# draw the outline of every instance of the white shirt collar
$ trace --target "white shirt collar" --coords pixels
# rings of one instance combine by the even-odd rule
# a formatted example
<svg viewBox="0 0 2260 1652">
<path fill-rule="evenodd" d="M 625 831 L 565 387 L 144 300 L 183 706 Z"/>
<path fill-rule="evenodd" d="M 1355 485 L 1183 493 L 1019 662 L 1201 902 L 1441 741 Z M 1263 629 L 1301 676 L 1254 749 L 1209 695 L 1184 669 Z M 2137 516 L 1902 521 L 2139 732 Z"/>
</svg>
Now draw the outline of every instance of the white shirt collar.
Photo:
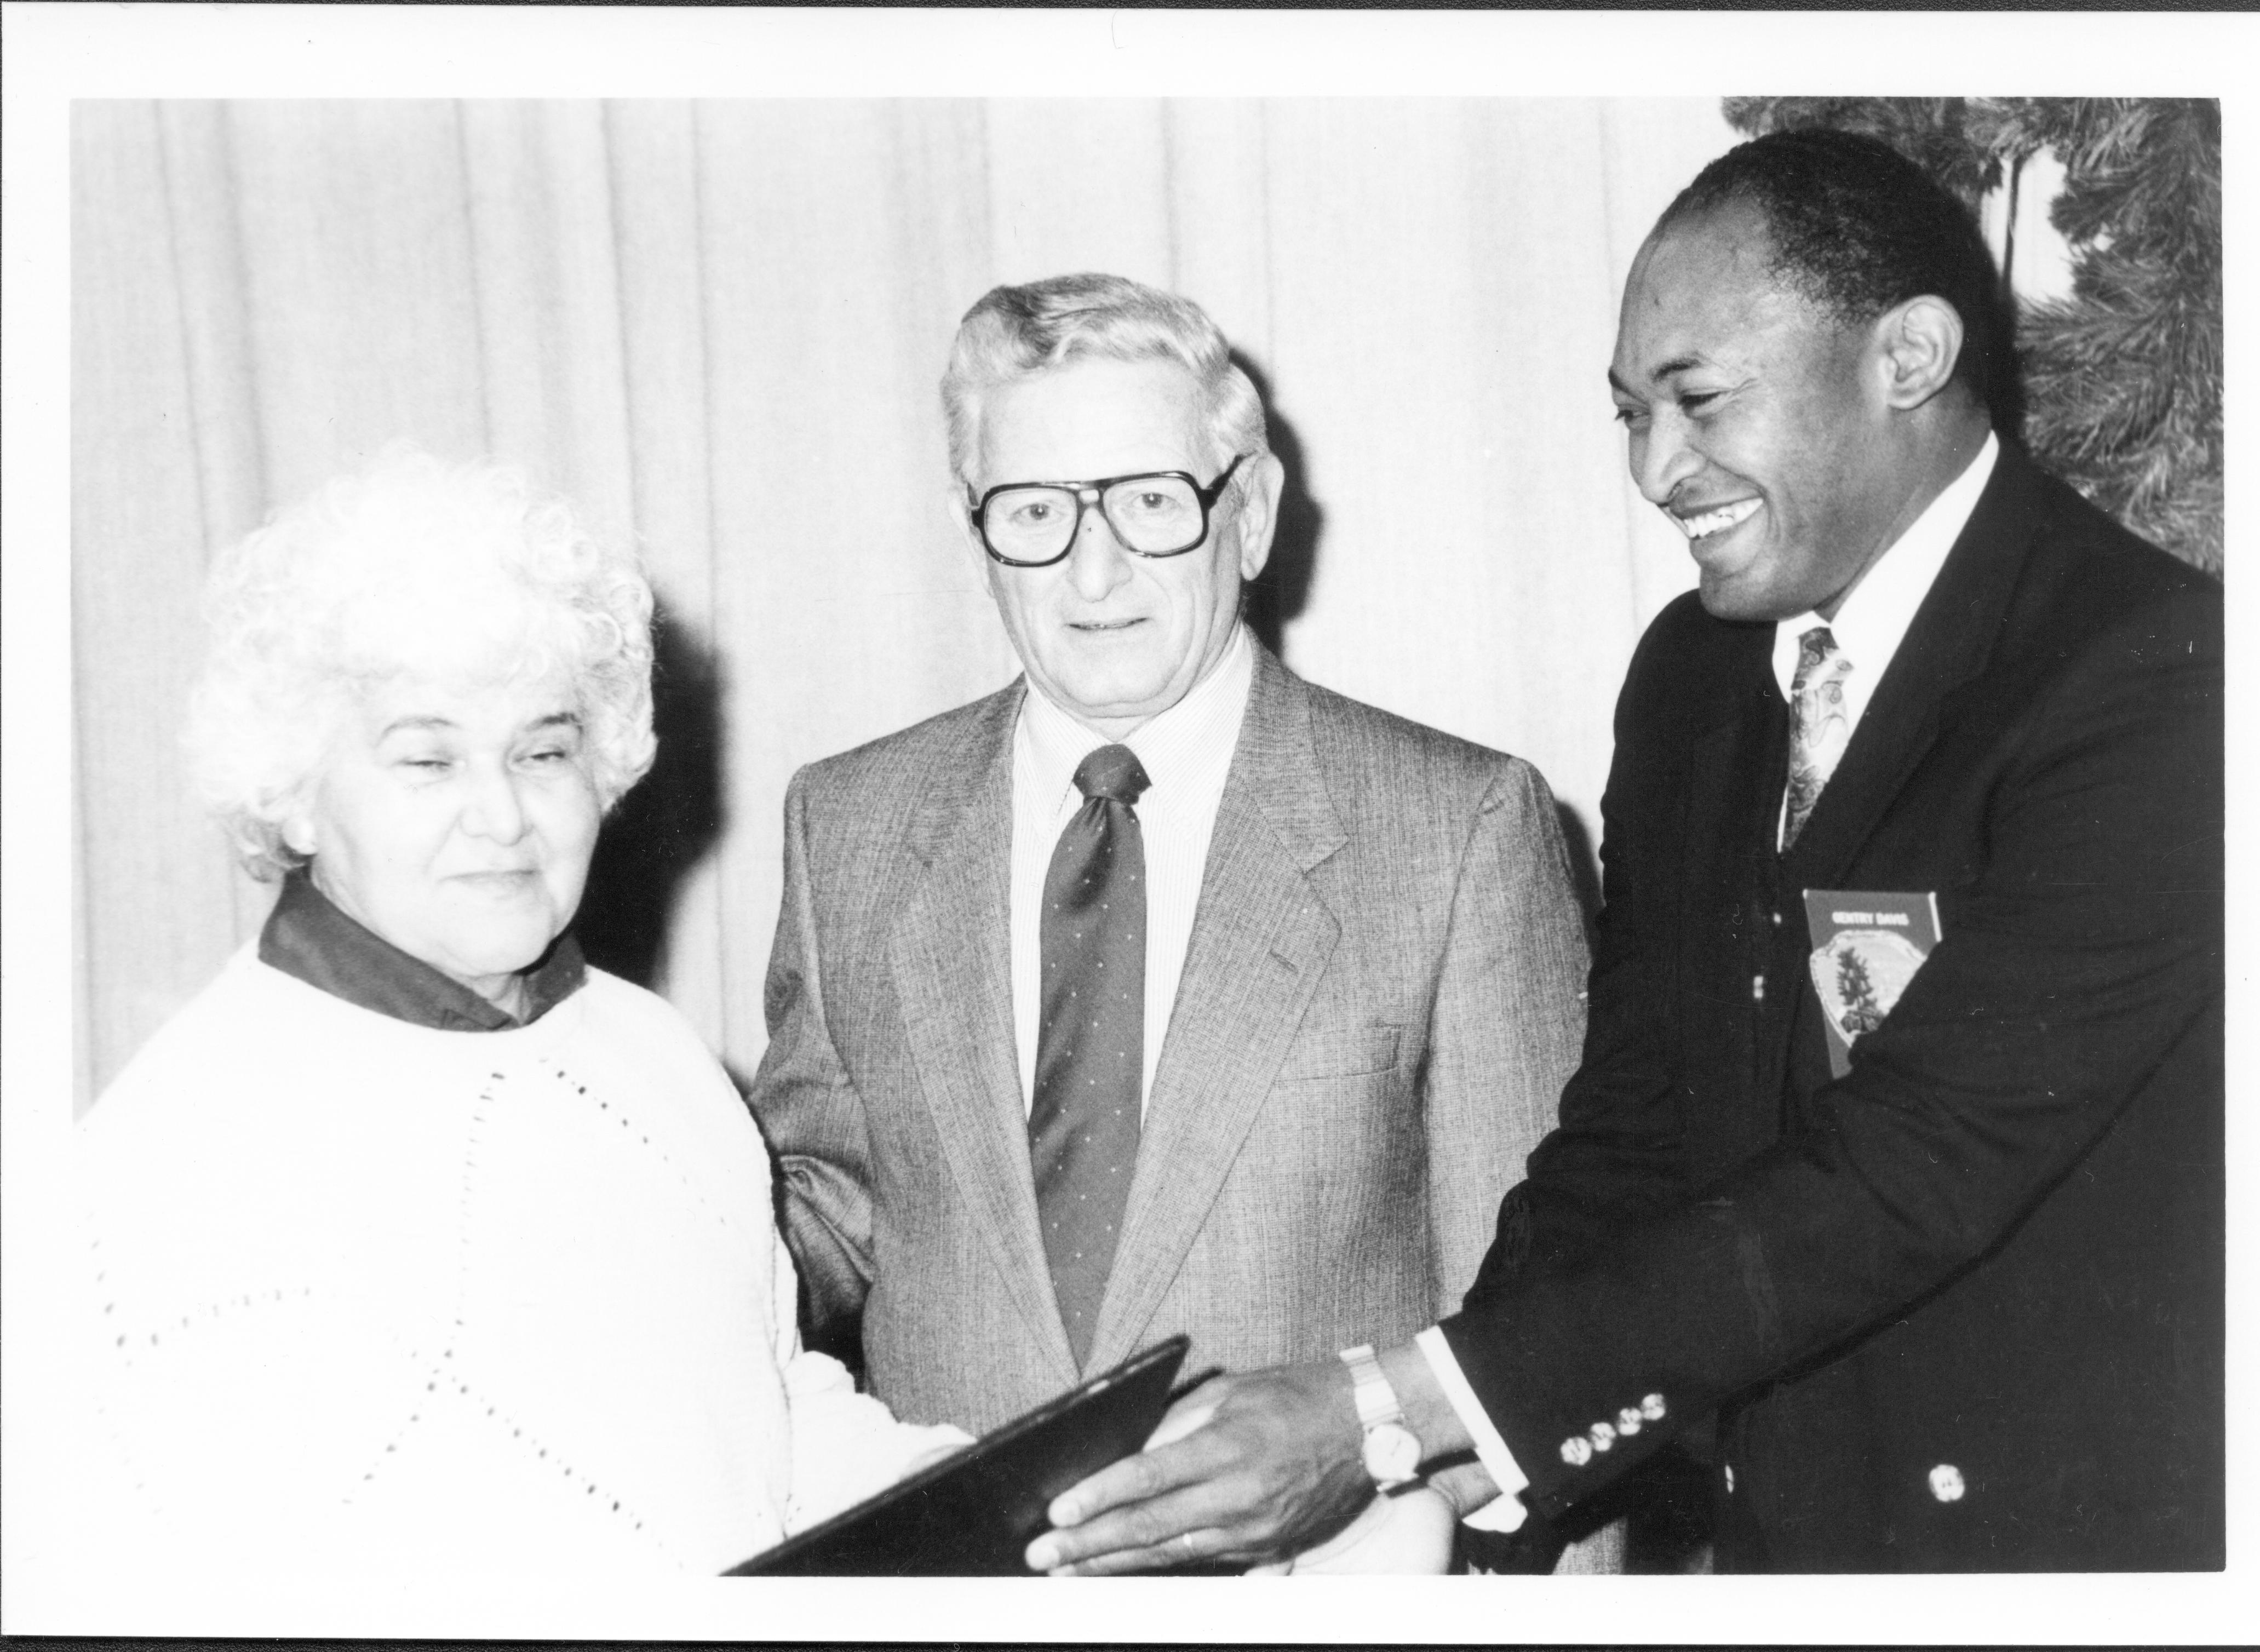
<svg viewBox="0 0 2260 1652">
<path fill-rule="evenodd" d="M 1175 802 L 1219 788 L 1233 751 L 1252 683 L 1255 658 L 1248 628 L 1236 624 L 1224 656 L 1180 700 L 1120 741 L 1137 754 L 1155 789 L 1139 805 L 1168 809 Z M 1055 704 L 1031 681 L 1023 705 L 1019 726 L 1029 767 L 1024 772 L 1041 798 L 1055 805 L 1072 788 L 1075 770 L 1085 755 L 1108 743 Z"/>
<path fill-rule="evenodd" d="M 1950 550 L 1963 531 L 1994 468 L 1999 454 L 1998 438 L 1990 432 L 1978 454 L 1877 560 L 1849 593 L 1832 621 L 1813 611 L 1777 624 L 1772 657 L 1775 676 L 1784 700 L 1790 697 L 1801 635 L 1814 626 L 1826 625 L 1853 669 L 1844 682 L 1844 697 L 1854 725 L 1888 667 Z"/>
</svg>

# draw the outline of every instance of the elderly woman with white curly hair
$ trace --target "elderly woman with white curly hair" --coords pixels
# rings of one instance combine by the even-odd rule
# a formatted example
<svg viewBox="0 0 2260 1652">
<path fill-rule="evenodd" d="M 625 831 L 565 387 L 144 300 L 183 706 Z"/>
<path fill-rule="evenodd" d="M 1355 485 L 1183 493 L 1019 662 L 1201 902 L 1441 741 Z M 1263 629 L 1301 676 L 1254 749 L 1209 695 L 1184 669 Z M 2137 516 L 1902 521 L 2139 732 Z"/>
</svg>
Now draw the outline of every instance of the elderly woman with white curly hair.
<svg viewBox="0 0 2260 1652">
<path fill-rule="evenodd" d="M 104 1548 L 206 1571 L 339 1567 L 379 1573 L 718 1571 L 879 1486 L 962 1434 L 898 1425 L 833 1361 L 798 1348 L 793 1269 L 774 1228 L 766 1151 L 733 1087 L 685 1022 L 658 998 L 586 964 L 569 931 L 603 815 L 652 763 L 650 591 L 634 564 L 507 471 L 396 451 L 275 518 L 221 559 L 211 576 L 211 660 L 191 707 L 190 747 L 201 783 L 248 869 L 282 886 L 261 934 L 144 1048 L 82 1123 L 79 1155 L 93 1232 L 98 1404 Z"/>
</svg>

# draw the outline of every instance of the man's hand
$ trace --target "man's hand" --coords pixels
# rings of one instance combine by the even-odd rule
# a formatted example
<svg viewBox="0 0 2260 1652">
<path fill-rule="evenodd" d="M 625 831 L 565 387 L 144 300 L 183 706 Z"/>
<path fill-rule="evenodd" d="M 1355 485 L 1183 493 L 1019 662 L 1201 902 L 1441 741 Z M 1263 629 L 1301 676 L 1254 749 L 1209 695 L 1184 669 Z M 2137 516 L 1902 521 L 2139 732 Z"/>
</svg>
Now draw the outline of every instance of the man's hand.
<svg viewBox="0 0 2260 1652">
<path fill-rule="evenodd" d="M 1361 1460 L 1363 1438 L 1348 1370 L 1338 1359 L 1214 1379 L 1180 1402 L 1164 1420 L 1147 1449 L 1094 1475 L 1055 1499 L 1048 1512 L 1056 1529 L 1033 1541 L 1026 1555 L 1030 1568 L 1061 1575 L 1098 1575 L 1219 1561 L 1254 1563 L 1279 1557 L 1325 1542 L 1363 1507 L 1374 1489 Z M 1203 1412 L 1207 1420 L 1185 1430 Z"/>
</svg>

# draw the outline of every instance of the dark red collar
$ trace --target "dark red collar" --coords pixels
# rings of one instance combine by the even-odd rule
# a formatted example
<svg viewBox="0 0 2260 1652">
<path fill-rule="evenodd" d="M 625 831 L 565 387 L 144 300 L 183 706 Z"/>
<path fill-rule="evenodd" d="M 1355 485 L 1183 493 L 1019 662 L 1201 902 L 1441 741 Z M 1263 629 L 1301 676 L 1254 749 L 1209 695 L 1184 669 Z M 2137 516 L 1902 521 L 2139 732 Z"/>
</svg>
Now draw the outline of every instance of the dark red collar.
<svg viewBox="0 0 2260 1652">
<path fill-rule="evenodd" d="M 418 1026 L 445 1031 L 496 1031 L 523 1025 L 511 1015 L 438 969 L 395 947 L 347 915 L 320 892 L 303 868 L 286 876 L 282 890 L 261 934 L 258 955 L 263 962 L 318 989 L 360 1007 Z M 583 984 L 586 965 L 576 940 L 569 933 L 560 937 L 526 976 L 528 1023 L 538 1019 Z"/>
</svg>

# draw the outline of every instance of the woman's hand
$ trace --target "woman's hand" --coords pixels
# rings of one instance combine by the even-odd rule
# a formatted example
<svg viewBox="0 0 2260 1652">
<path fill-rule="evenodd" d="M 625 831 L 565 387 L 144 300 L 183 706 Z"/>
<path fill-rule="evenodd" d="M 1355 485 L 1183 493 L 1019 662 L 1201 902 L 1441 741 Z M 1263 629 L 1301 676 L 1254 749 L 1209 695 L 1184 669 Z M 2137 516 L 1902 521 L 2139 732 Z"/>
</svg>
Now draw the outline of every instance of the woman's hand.
<svg viewBox="0 0 2260 1652">
<path fill-rule="evenodd" d="M 973 1441 L 962 1439 L 936 1445 L 912 1458 L 898 1475 L 898 1479 L 907 1479 L 968 1449 Z"/>
<path fill-rule="evenodd" d="M 1330 1540 L 1275 1567 L 1257 1570 L 1305 1574 L 1441 1574 L 1450 1567 L 1455 1518 L 1450 1505 L 1437 1492 L 1424 1485 L 1391 1495 L 1377 1495 L 1355 1520 Z"/>
</svg>

